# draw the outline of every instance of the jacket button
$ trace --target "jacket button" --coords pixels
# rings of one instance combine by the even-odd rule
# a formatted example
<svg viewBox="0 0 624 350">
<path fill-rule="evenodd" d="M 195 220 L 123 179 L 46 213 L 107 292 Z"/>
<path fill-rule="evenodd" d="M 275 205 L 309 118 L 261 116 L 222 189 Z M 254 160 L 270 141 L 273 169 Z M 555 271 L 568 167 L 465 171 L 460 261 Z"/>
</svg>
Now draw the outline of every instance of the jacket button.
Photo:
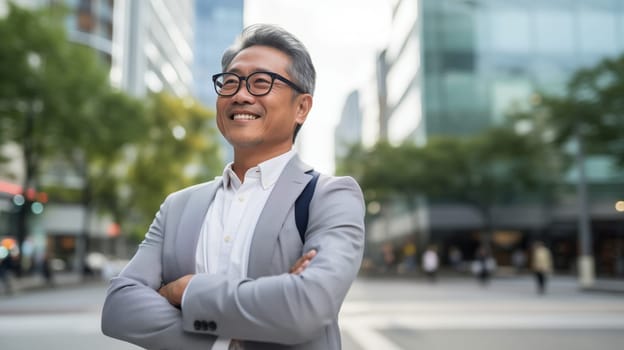
<svg viewBox="0 0 624 350">
<path fill-rule="evenodd" d="M 213 331 L 215 331 L 217 329 L 217 325 L 216 322 L 212 321 L 211 321 L 207 323 L 207 326 L 208 330 Z"/>
<path fill-rule="evenodd" d="M 201 323 L 201 329 L 205 331 L 206 330 L 208 329 L 208 323 L 204 320 L 202 320 Z"/>
<path fill-rule="evenodd" d="M 200 330 L 202 325 L 200 321 L 199 320 L 195 320 L 193 325 L 195 330 L 199 331 Z"/>
</svg>

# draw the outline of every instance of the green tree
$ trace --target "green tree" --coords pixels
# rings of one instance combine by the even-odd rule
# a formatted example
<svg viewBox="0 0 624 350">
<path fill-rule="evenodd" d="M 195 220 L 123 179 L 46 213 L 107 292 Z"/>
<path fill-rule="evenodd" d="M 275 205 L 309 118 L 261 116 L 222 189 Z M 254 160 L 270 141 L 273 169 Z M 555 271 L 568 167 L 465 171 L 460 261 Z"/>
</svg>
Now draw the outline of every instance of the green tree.
<svg viewBox="0 0 624 350">
<path fill-rule="evenodd" d="M 0 20 L 0 35 L 3 39 L 0 51 L 0 143 L 14 142 L 22 146 L 25 169 L 24 189 L 39 186 L 39 175 L 45 171 L 44 166 L 61 162 L 70 166 L 75 174 L 83 178 L 83 186 L 72 199 L 83 204 L 87 216 L 97 204 L 108 208 L 118 220 L 121 212 L 116 198 L 122 177 L 117 170 L 124 157 L 124 148 L 142 138 L 145 127 L 145 119 L 141 102 L 111 87 L 108 78 L 108 67 L 92 49 L 68 42 L 63 23 L 64 9 L 54 6 L 35 11 L 25 10 L 11 4 L 8 16 Z M 27 204 L 20 211 L 17 230 L 18 240 L 22 243 L 27 233 Z M 88 227 L 86 223 L 78 242 L 78 264 L 82 262 Z M 74 190 L 48 184 L 53 194 L 64 198 Z"/>
<path fill-rule="evenodd" d="M 352 148 L 351 153 L 338 165 L 339 172 L 353 175 L 360 183 L 368 200 L 378 200 L 383 201 L 391 197 L 403 198 L 412 210 L 416 209 L 418 195 L 424 195 L 432 202 L 441 201 L 460 202 L 472 206 L 481 216 L 485 224 L 484 231 L 489 234 L 493 227 L 492 209 L 494 205 L 513 202 L 515 198 L 531 193 L 548 194 L 560 171 L 556 161 L 556 154 L 548 150 L 548 145 L 529 135 L 521 135 L 508 128 L 492 128 L 472 137 L 456 138 L 443 136 L 431 137 L 423 147 L 408 142 L 395 147 L 385 143 L 379 143 L 367 151 L 358 146 Z M 372 193 L 375 197 L 369 198 Z"/>
<path fill-rule="evenodd" d="M 62 22 L 65 9 L 53 6 L 44 10 L 32 11 L 22 9 L 10 3 L 8 16 L 0 20 L 0 33 L 3 43 L 0 47 L 0 120 L 2 143 L 15 142 L 21 146 L 25 166 L 23 188 L 37 187 L 40 171 L 39 167 L 46 158 L 55 156 L 66 150 L 64 146 L 82 132 L 81 126 L 86 124 L 85 117 L 91 113 L 99 95 L 108 90 L 107 70 L 92 55 L 89 49 L 68 42 Z M 27 234 L 27 219 L 30 197 L 22 207 L 18 217 L 17 235 L 20 246 Z"/>
<path fill-rule="evenodd" d="M 559 96 L 542 94 L 527 115 L 532 120 L 538 118 L 552 130 L 555 142 L 562 145 L 574 140 L 581 138 L 589 154 L 609 154 L 616 157 L 624 167 L 624 55 L 615 58 L 603 60 L 593 67 L 578 70 L 568 82 L 565 93 Z"/>
<path fill-rule="evenodd" d="M 144 131 L 146 138 L 134 150 L 128 173 L 127 208 L 133 219 L 130 229 L 135 240 L 142 239 L 149 224 L 167 194 L 193 184 L 210 180 L 222 171 L 222 160 L 215 122 L 214 113 L 192 99 L 182 99 L 163 93 L 150 95 L 146 115 L 148 126 Z"/>
<path fill-rule="evenodd" d="M 121 190 L 127 178 L 126 152 L 145 137 L 143 133 L 147 126 L 143 104 L 139 101 L 120 92 L 111 90 L 104 93 L 94 101 L 93 110 L 86 112 L 83 117 L 83 130 L 77 134 L 73 141 L 60 146 L 67 151 L 62 153 L 68 155 L 67 160 L 73 167 L 74 171 L 82 177 L 83 182 L 81 201 L 85 214 L 84 226 L 77 245 L 78 267 L 81 271 L 86 253 L 87 238 L 90 228 L 91 216 L 96 208 L 110 213 L 116 223 L 121 224 L 126 220 L 125 211 L 121 203 Z"/>
</svg>

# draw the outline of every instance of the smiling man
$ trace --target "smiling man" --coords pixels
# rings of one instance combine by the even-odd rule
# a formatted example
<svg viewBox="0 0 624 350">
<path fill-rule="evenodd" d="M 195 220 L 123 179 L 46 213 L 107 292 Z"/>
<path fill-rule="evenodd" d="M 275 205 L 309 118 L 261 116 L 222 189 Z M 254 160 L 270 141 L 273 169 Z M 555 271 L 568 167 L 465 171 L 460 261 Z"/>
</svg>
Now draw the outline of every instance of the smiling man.
<svg viewBox="0 0 624 350">
<path fill-rule="evenodd" d="M 360 267 L 364 242 L 364 205 L 361 190 L 353 178 L 322 175 L 301 161 L 292 147 L 298 131 L 305 122 L 313 103 L 315 71 L 307 50 L 294 36 L 278 27 L 269 25 L 254 25 L 245 29 L 237 42 L 224 53 L 222 60 L 223 72 L 212 76 L 217 95 L 217 122 L 219 130 L 233 147 L 235 160 L 226 166 L 222 177 L 173 193 L 167 197 L 134 257 L 118 277 L 111 280 L 102 314 L 102 329 L 105 334 L 150 349 L 305 349 L 332 350 L 342 348 L 337 320 L 339 309 Z"/>
</svg>

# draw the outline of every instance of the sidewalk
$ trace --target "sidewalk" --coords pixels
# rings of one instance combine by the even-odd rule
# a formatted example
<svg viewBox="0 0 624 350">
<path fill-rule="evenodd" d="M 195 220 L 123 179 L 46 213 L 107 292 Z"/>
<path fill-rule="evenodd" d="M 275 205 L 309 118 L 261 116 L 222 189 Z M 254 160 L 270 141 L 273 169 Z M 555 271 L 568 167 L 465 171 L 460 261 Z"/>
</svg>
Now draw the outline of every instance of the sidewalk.
<svg viewBox="0 0 624 350">
<path fill-rule="evenodd" d="M 76 273 L 72 272 L 63 272 L 54 274 L 52 283 L 49 285 L 41 274 L 36 274 L 20 277 L 11 276 L 11 286 L 12 294 L 20 294 L 26 292 L 52 288 L 61 288 L 93 283 L 103 283 L 103 280 L 97 276 L 83 277 Z M 0 297 L 8 295 L 7 294 L 0 285 Z"/>
<path fill-rule="evenodd" d="M 589 287 L 582 287 L 578 283 L 578 289 L 585 292 L 595 292 L 618 293 L 624 294 L 624 279 L 608 278 L 596 278 L 593 286 Z M 391 273 L 370 272 L 366 273 L 361 271 L 359 277 L 366 279 L 379 279 L 402 280 L 412 280 L 417 281 L 426 279 L 426 276 L 420 271 L 416 271 L 400 274 L 391 272 Z M 492 277 L 492 281 L 498 281 L 524 279 L 534 279 L 533 275 L 527 272 L 519 274 L 513 273 L 506 269 L 499 269 Z M 439 278 L 449 280 L 474 279 L 474 276 L 468 273 L 454 271 L 445 269 L 440 271 Z M 575 282 L 577 277 L 575 275 L 557 274 L 553 278 L 563 277 L 569 278 L 571 283 Z"/>
<path fill-rule="evenodd" d="M 592 287 L 587 287 L 582 289 L 589 292 L 599 292 L 620 293 L 624 293 L 624 280 L 620 279 L 597 279 Z"/>
<path fill-rule="evenodd" d="M 84 284 L 99 283 L 106 282 L 98 276 L 92 276 L 82 277 L 73 272 L 63 272 L 54 274 L 54 284 L 48 285 L 42 275 L 38 274 L 26 276 L 21 278 L 12 277 L 11 280 L 13 293 L 18 294 L 24 292 L 40 290 L 48 288 L 58 288 L 76 286 Z M 594 286 L 581 288 L 579 284 L 579 289 L 586 292 L 624 293 L 624 279 L 608 279 L 600 278 L 595 281 Z M 359 277 L 375 279 L 382 279 L 386 278 L 393 279 L 418 280 L 425 277 L 418 275 L 405 275 L 383 274 L 381 275 L 362 275 Z M 532 278 L 528 275 L 516 276 L 509 276 L 504 274 L 501 276 L 494 276 L 494 280 L 512 280 L 516 278 Z M 472 278 L 471 276 L 467 276 L 450 274 L 444 277 L 450 280 L 457 279 Z M 0 286 L 0 297 L 4 296 L 2 288 Z"/>
</svg>

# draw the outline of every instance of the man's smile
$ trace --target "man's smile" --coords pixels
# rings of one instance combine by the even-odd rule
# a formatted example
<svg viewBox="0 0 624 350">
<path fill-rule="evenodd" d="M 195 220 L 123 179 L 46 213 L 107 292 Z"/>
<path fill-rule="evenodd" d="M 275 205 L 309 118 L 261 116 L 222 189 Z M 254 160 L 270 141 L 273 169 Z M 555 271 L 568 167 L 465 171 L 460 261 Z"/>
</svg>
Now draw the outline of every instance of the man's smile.
<svg viewBox="0 0 624 350">
<path fill-rule="evenodd" d="M 236 113 L 238 114 L 234 114 L 229 118 L 232 120 L 254 120 L 260 118 L 259 116 L 251 114 L 243 113 Z"/>
</svg>

